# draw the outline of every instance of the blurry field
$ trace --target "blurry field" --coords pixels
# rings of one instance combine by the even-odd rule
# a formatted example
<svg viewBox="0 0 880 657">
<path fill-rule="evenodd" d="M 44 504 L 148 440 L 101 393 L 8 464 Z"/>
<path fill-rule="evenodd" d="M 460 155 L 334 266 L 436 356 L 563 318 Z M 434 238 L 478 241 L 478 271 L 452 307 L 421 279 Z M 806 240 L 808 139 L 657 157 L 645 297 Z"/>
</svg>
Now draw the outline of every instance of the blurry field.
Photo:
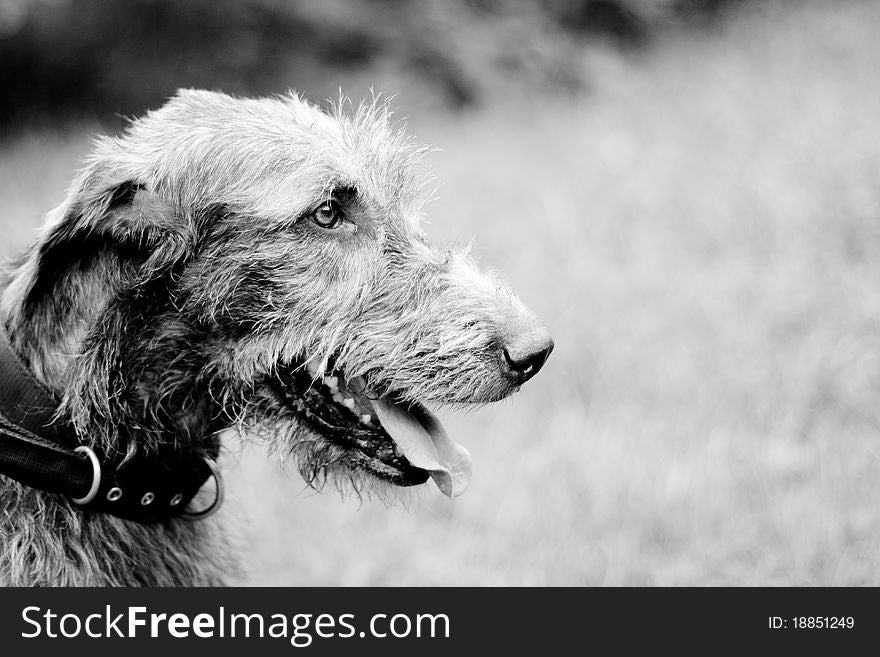
<svg viewBox="0 0 880 657">
<path fill-rule="evenodd" d="M 502 105 L 455 117 L 412 116 L 410 124 L 421 139 L 443 146 L 430 160 L 443 186 L 429 210 L 429 233 L 440 241 L 475 239 L 482 263 L 503 273 L 549 326 L 558 346 L 543 372 L 512 399 L 472 414 L 445 417 L 449 431 L 472 450 L 476 470 L 470 491 L 452 503 L 428 488 L 404 507 L 310 493 L 295 472 L 283 472 L 252 448 L 227 464 L 233 506 L 247 518 L 251 583 L 334 585 L 880 585 L 880 45 L 880 7 L 829 2 L 830 7 L 783 15 L 755 15 L 702 37 L 671 39 L 637 60 L 598 51 L 591 53 L 592 93 L 578 100 L 541 97 L 515 107 Z M 3 255 L 28 242 L 41 214 L 60 199 L 92 126 L 60 135 L 25 136 L 4 145 L 0 158 Z"/>
</svg>

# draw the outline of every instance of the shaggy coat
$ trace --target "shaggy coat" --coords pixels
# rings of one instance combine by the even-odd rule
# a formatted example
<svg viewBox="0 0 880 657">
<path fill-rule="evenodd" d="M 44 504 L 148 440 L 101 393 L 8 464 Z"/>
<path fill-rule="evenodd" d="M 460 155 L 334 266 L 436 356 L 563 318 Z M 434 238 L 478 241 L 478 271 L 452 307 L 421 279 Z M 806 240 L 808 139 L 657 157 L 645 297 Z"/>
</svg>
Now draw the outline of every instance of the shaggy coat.
<svg viewBox="0 0 880 657">
<path fill-rule="evenodd" d="M 371 392 L 414 404 L 479 404 L 499 400 L 517 389 L 526 377 L 511 376 L 499 359 L 500 347 L 525 334 L 540 342 L 546 334 L 510 290 L 493 276 L 479 272 L 465 252 L 435 251 L 418 225 L 427 189 L 418 162 L 422 153 L 390 118 L 385 104 L 373 102 L 351 110 L 344 101 L 327 113 L 293 95 L 266 99 L 237 99 L 218 93 L 183 90 L 163 107 L 133 122 L 121 137 L 99 139 L 63 203 L 49 213 L 37 243 L 8 269 L 0 305 L 12 343 L 32 373 L 58 396 L 61 415 L 72 422 L 82 443 L 134 456 L 173 443 L 199 454 L 223 430 L 262 437 L 294 460 L 308 481 L 318 487 L 328 480 L 364 491 L 389 483 L 415 483 L 393 445 L 361 441 L 358 449 L 301 420 L 312 411 L 305 402 L 283 403 L 275 393 L 287 370 L 301 371 L 304 363 L 320 363 L 321 373 L 333 367 Z M 1 479 L 0 484 L 0 581 L 7 584 L 96 585 L 209 585 L 234 581 L 240 569 L 224 512 L 204 521 L 173 520 L 142 524 L 79 509 L 66 499 Z"/>
</svg>

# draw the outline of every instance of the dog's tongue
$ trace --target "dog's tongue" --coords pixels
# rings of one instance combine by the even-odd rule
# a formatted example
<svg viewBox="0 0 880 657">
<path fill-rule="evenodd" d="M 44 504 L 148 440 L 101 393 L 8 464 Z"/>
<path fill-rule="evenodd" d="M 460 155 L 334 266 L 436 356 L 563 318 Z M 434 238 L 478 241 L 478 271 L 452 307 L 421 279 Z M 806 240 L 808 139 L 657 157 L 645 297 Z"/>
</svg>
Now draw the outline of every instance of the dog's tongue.
<svg viewBox="0 0 880 657">
<path fill-rule="evenodd" d="M 413 466 L 428 471 L 441 492 L 450 497 L 458 496 L 464 492 L 470 481 L 472 466 L 470 454 L 465 448 L 451 440 L 437 418 L 423 407 L 416 405 L 409 407 L 384 398 L 373 400 L 373 406 L 382 425 L 395 442 L 399 450 Z"/>
</svg>

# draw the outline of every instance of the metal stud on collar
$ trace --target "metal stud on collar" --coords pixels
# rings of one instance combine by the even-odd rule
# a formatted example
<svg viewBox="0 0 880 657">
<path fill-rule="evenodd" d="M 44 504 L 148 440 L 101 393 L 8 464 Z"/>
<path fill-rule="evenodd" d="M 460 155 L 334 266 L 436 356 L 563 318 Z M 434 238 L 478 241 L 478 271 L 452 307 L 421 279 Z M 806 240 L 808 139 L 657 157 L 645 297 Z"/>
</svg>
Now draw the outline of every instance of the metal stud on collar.
<svg viewBox="0 0 880 657">
<path fill-rule="evenodd" d="M 214 514 L 220 507 L 224 499 L 225 490 L 222 476 L 214 460 L 206 457 L 205 456 L 204 461 L 208 467 L 215 482 L 216 486 L 216 491 L 214 500 L 211 505 L 204 509 L 195 512 L 189 511 L 185 511 L 181 516 L 193 520 L 199 520 L 204 519 Z"/>
<path fill-rule="evenodd" d="M 91 486 L 86 495 L 80 498 L 71 498 L 71 501 L 78 505 L 85 505 L 94 500 L 100 486 L 101 480 L 101 466 L 98 458 L 94 451 L 89 446 L 77 446 L 74 451 L 77 453 L 85 454 L 90 461 L 93 469 L 93 477 Z"/>
</svg>

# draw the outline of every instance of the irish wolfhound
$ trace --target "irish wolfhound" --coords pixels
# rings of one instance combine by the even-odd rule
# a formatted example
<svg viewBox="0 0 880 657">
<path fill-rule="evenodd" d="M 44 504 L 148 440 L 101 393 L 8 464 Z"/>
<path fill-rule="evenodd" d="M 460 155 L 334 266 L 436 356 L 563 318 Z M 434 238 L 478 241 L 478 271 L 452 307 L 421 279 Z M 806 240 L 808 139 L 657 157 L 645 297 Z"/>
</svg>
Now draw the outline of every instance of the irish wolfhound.
<svg viewBox="0 0 880 657">
<path fill-rule="evenodd" d="M 55 419 L 34 429 L 26 409 L 1 408 L 0 440 L 35 457 L 24 467 L 12 452 L 15 479 L 0 477 L 0 579 L 9 584 L 102 585 L 219 584 L 238 571 L 221 515 L 200 521 L 191 499 L 214 474 L 220 433 L 232 427 L 242 435 L 262 436 L 291 456 L 307 481 L 318 488 L 328 481 L 366 491 L 378 485 L 412 486 L 432 479 L 446 495 L 458 495 L 468 483 L 471 462 L 466 450 L 451 440 L 426 406 L 482 404 L 505 398 L 540 369 L 553 346 L 547 333 L 506 285 L 477 270 L 465 252 L 435 251 L 419 227 L 425 185 L 417 163 L 422 151 L 390 119 L 384 102 L 325 112 L 295 96 L 240 100 L 219 93 L 183 90 L 163 107 L 133 122 L 121 137 L 100 139 L 62 205 L 50 212 L 39 240 L 7 273 L 1 307 L 16 381 L 49 401 L 30 410 Z M 63 463 L 47 475 L 40 448 Z M 64 475 L 77 470 L 76 483 Z"/>
</svg>

